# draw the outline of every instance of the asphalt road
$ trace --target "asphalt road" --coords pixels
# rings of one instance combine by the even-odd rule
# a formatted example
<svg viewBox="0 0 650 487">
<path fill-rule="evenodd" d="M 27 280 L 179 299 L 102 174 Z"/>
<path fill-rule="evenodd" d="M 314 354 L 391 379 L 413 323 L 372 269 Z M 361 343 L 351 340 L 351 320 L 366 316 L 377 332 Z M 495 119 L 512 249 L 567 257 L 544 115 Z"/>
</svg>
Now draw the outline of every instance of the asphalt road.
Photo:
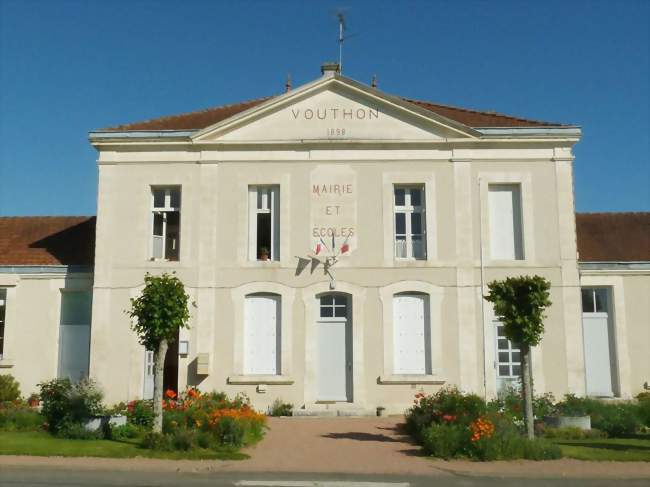
<svg viewBox="0 0 650 487">
<path fill-rule="evenodd" d="M 133 487 L 175 486 L 246 487 L 423 487 L 427 486 L 444 487 L 473 487 L 477 486 L 496 487 L 558 487 L 562 486 L 573 487 L 633 487 L 650 487 L 650 479 L 626 480 L 600 479 L 550 479 L 475 477 L 455 475 L 448 477 L 426 477 L 302 474 L 298 475 L 270 473 L 268 474 L 216 473 L 122 472 L 36 468 L 29 469 L 25 468 L 3 467 L 0 473 L 0 486 L 13 487 L 33 487 L 54 486 L 79 487 L 83 486 L 100 487 L 128 486 Z"/>
</svg>

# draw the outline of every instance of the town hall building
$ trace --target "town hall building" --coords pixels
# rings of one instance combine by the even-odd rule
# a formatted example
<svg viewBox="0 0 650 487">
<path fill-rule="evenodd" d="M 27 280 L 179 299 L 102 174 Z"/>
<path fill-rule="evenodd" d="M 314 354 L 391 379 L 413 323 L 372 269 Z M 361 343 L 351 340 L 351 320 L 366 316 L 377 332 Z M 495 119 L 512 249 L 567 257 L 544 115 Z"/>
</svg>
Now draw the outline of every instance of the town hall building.
<svg viewBox="0 0 650 487">
<path fill-rule="evenodd" d="M 541 275 L 551 282 L 551 301 L 541 345 L 532 350 L 532 368 L 536 392 L 630 398 L 642 391 L 650 376 L 650 213 L 575 214 L 572 148 L 581 138 L 581 128 L 453 107 L 391 95 L 340 75 L 337 65 L 324 64 L 321 78 L 280 95 L 90 132 L 90 142 L 98 151 L 99 186 L 96 218 L 64 217 L 0 218 L 0 373 L 14 374 L 26 394 L 36 389 L 36 383 L 59 375 L 77 379 L 88 375 L 100 384 L 109 403 L 153 396 L 153 354 L 139 345 L 125 310 L 142 289 L 144 275 L 175 272 L 198 307 L 191 309 L 190 329 L 182 329 L 165 362 L 165 386 L 177 390 L 190 386 L 235 394 L 244 391 L 261 410 L 277 398 L 293 403 L 300 414 L 367 414 L 381 406 L 394 413 L 408 408 L 416 391 L 432 392 L 450 385 L 491 398 L 517 381 L 522 360 L 516 343 L 509 342 L 484 295 L 490 281 L 516 275 Z"/>
</svg>

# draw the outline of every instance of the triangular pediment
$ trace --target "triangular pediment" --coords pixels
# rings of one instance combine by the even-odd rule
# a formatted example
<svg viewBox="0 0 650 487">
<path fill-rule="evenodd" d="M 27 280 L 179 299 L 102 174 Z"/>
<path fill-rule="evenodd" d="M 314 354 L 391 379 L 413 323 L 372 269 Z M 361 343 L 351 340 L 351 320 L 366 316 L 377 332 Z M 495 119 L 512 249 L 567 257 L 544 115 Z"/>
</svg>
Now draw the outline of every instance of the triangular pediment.
<svg viewBox="0 0 650 487">
<path fill-rule="evenodd" d="M 436 141 L 463 138 L 474 138 L 479 135 L 472 129 L 394 97 L 389 96 L 348 79 L 338 76 L 322 79 L 264 103 L 203 130 L 192 137 L 195 142 L 205 143 L 216 142 L 246 143 L 255 142 L 286 142 L 327 140 L 376 141 Z"/>
</svg>

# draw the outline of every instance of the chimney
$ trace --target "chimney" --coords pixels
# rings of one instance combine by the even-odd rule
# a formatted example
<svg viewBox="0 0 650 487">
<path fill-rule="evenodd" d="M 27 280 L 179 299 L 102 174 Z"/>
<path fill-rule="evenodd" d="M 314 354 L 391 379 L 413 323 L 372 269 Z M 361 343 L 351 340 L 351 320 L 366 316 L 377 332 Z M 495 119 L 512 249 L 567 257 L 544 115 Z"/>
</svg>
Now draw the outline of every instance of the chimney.
<svg viewBox="0 0 650 487">
<path fill-rule="evenodd" d="M 287 79 L 285 85 L 285 92 L 287 92 L 291 91 L 292 87 L 292 81 L 290 73 L 287 75 Z"/>
<path fill-rule="evenodd" d="M 340 73 L 340 66 L 338 63 L 330 62 L 326 62 L 321 65 L 321 71 L 323 76 L 330 77 L 335 75 L 336 74 Z"/>
<path fill-rule="evenodd" d="M 372 78 L 371 85 L 372 88 L 377 88 L 377 76 L 375 73 Z"/>
</svg>

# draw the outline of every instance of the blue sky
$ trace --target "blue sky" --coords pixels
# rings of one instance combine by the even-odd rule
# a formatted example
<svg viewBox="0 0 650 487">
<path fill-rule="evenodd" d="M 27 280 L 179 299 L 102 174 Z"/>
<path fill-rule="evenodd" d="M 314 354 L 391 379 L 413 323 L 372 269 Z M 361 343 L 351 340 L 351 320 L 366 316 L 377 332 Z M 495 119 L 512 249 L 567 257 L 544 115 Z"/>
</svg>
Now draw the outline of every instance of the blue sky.
<svg viewBox="0 0 650 487">
<path fill-rule="evenodd" d="M 577 211 L 650 211 L 649 21 L 650 4 L 647 0 L 577 1 L 531 1 L 407 2 L 303 1 L 233 2 L 201 1 L 0 0 L 0 215 L 95 214 L 96 202 L 96 153 L 86 140 L 88 130 L 280 93 L 289 71 L 296 86 L 320 76 L 320 62 L 337 59 L 335 7 L 347 7 L 349 33 L 355 34 L 345 46 L 344 73 L 367 84 L 376 72 L 381 90 L 403 96 L 557 122 L 581 125 L 585 136 L 576 147 L 575 180 Z"/>
</svg>

